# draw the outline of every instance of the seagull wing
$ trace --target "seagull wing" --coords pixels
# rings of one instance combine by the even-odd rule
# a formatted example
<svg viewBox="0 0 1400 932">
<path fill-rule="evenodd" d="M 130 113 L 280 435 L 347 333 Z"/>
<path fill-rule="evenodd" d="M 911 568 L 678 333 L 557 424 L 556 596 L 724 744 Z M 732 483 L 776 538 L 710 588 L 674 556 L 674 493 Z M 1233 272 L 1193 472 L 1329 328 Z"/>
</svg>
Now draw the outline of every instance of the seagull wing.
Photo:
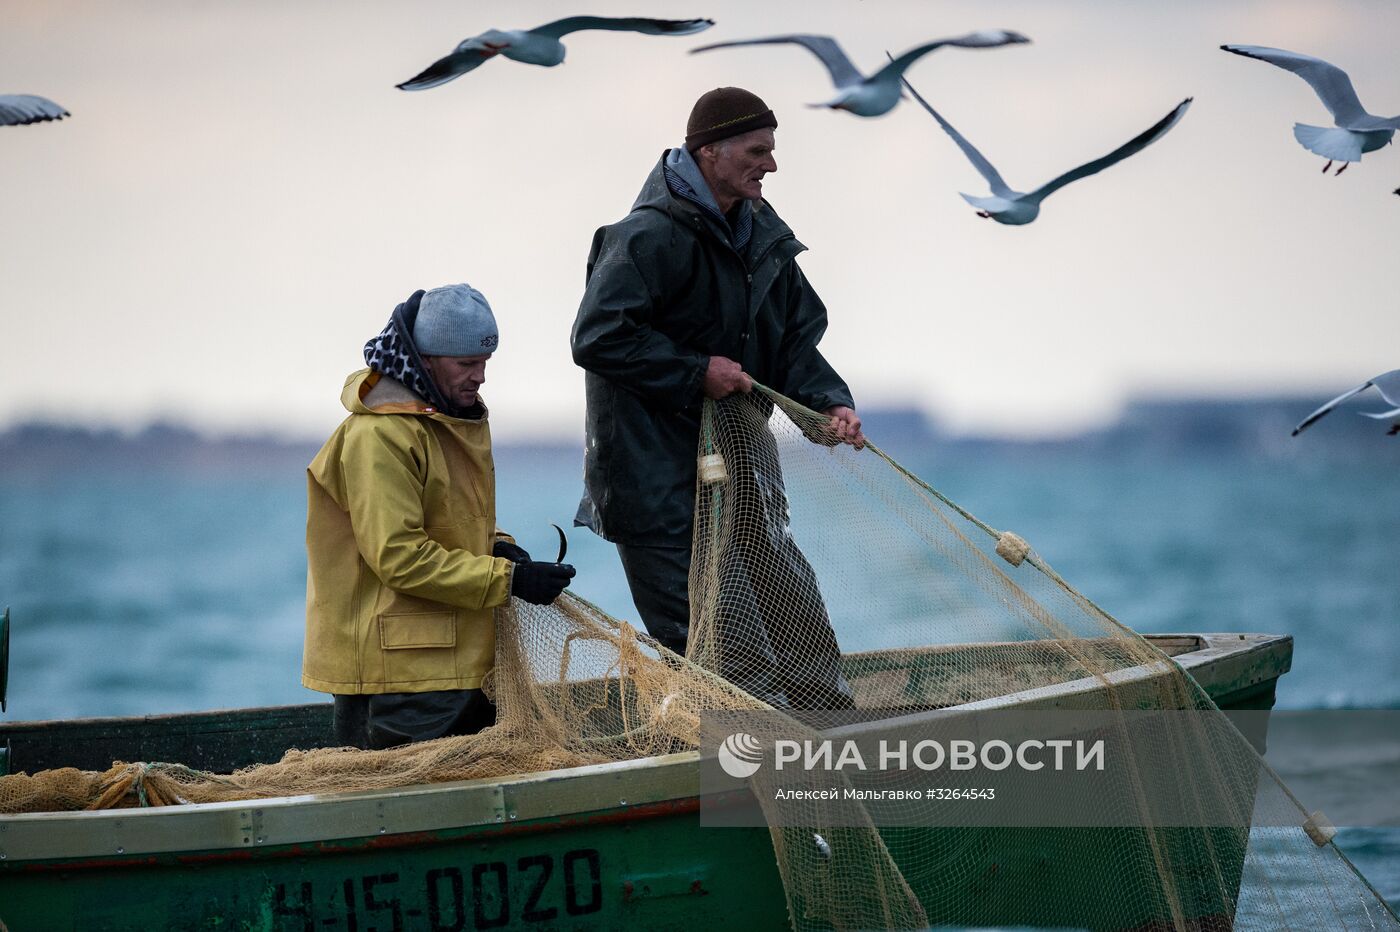
<svg viewBox="0 0 1400 932">
<path fill-rule="evenodd" d="M 707 45 L 690 50 L 694 53 L 718 48 L 768 44 L 797 44 L 807 49 L 817 56 L 827 68 L 836 87 L 843 88 L 863 82 L 864 78 L 855 67 L 835 40 L 828 36 L 800 34 L 745 40 L 738 40 Z"/>
<path fill-rule="evenodd" d="M 1400 406 L 1400 370 L 1393 370 L 1372 378 L 1369 383 L 1375 385 L 1382 397 L 1391 405 Z"/>
<path fill-rule="evenodd" d="M 0 95 L 0 125 L 24 125 L 39 122 L 58 120 L 71 115 L 67 110 L 47 98 L 35 95 Z"/>
<path fill-rule="evenodd" d="M 452 54 L 439 59 L 426 69 L 412 78 L 395 86 L 401 90 L 412 91 L 427 89 L 438 86 L 454 79 L 478 67 L 492 56 L 482 49 L 455 50 Z"/>
<path fill-rule="evenodd" d="M 1332 115 L 1339 126 L 1365 120 L 1370 117 L 1361 104 L 1348 75 L 1338 67 L 1320 59 L 1298 53 L 1268 47 L 1233 45 L 1222 45 L 1221 49 L 1239 55 L 1264 61 L 1296 74 L 1309 84 Z"/>
<path fill-rule="evenodd" d="M 1400 417 L 1400 407 L 1386 411 L 1378 412 L 1357 412 L 1362 415 L 1374 419 L 1386 419 Z"/>
<path fill-rule="evenodd" d="M 902 76 L 905 70 L 917 59 L 943 46 L 954 46 L 968 48 L 985 48 L 1029 42 L 1023 35 L 1009 31 L 999 30 L 991 32 L 975 32 L 954 38 L 937 40 L 917 46 L 896 57 L 891 56 L 886 52 L 891 61 L 869 79 L 873 82 L 891 74 Z"/>
<path fill-rule="evenodd" d="M 631 31 L 651 35 L 686 35 L 701 32 L 715 24 L 712 19 L 702 18 L 677 20 L 630 17 L 575 16 L 557 20 L 529 30 L 530 33 L 558 39 L 572 32 L 587 30 Z"/>
<path fill-rule="evenodd" d="M 1015 194 L 1004 181 L 999 173 L 983 155 L 933 108 L 922 97 L 906 79 L 901 78 L 905 86 L 921 106 L 928 111 L 959 147 L 990 185 L 993 193 L 1002 197 L 1014 197 Z"/>
<path fill-rule="evenodd" d="M 905 52 L 898 57 L 887 55 L 890 59 L 890 63 L 886 65 L 870 78 L 873 82 L 886 74 L 896 74 L 902 77 L 904 72 L 914 61 L 944 45 L 956 44 L 955 40 L 937 40 L 916 47 Z"/>
<path fill-rule="evenodd" d="M 1061 175 L 1032 192 L 1030 197 L 1038 201 L 1071 182 L 1093 175 L 1140 151 L 1160 138 L 1178 122 L 1192 103 L 1193 98 L 1186 98 L 1161 120 L 1150 128 L 1105 156 L 1084 164 Z"/>
<path fill-rule="evenodd" d="M 1292 430 L 1292 436 L 1296 436 L 1316 421 L 1331 411 L 1343 402 L 1363 391 L 1374 383 L 1375 379 L 1369 380 L 1354 388 L 1347 391 L 1326 403 L 1310 414 Z M 1400 370 L 1385 374 L 1388 375 L 1396 375 Z"/>
</svg>

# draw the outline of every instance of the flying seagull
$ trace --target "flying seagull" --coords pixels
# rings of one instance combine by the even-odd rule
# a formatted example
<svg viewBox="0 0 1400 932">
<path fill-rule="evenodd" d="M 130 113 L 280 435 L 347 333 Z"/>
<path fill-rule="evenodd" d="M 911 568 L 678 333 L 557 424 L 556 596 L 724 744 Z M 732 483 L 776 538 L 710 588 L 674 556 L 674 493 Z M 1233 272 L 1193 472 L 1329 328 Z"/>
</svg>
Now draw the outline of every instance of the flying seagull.
<svg viewBox="0 0 1400 932">
<path fill-rule="evenodd" d="M 905 85 L 913 96 L 935 119 L 950 136 L 991 186 L 992 197 L 977 197 L 961 193 L 961 197 L 976 208 L 979 216 L 1010 225 L 1028 224 L 1037 218 L 1042 200 L 1069 183 L 1095 174 L 1143 149 L 1161 137 L 1177 123 L 1191 104 L 1193 98 L 1187 98 L 1155 125 L 1105 156 L 1084 164 L 1061 175 L 1031 192 L 1027 193 L 1012 190 L 983 155 L 920 96 L 906 79 Z"/>
<path fill-rule="evenodd" d="M 900 81 L 905 70 L 920 57 L 941 47 L 985 48 L 1030 42 L 1028 38 L 1018 33 L 1006 30 L 986 30 L 953 38 L 936 40 L 910 49 L 869 77 L 861 75 L 833 37 L 821 35 L 796 34 L 717 43 L 692 49 L 692 53 L 727 47 L 769 44 L 797 44 L 812 52 L 827 68 L 839 94 L 832 100 L 810 106 L 844 110 L 858 116 L 871 117 L 883 115 L 893 108 L 901 98 Z"/>
<path fill-rule="evenodd" d="M 1335 128 L 1327 128 L 1297 123 L 1294 127 L 1294 138 L 1306 149 L 1329 160 L 1322 170 L 1325 174 L 1337 160 L 1344 163 L 1334 174 L 1339 175 L 1353 162 L 1360 160 L 1363 153 L 1373 151 L 1389 144 L 1400 125 L 1400 116 L 1385 118 L 1374 116 L 1364 109 L 1347 74 L 1338 67 L 1320 59 L 1298 53 L 1267 47 L 1240 45 L 1222 45 L 1221 50 L 1267 62 L 1296 74 L 1310 85 L 1334 118 Z"/>
<path fill-rule="evenodd" d="M 568 33 L 586 30 L 604 30 L 636 32 L 651 35 L 686 35 L 703 31 L 715 23 L 706 18 L 677 20 L 625 17 L 574 16 L 562 19 L 528 30 L 490 30 L 462 41 L 452 53 L 440 59 L 416 76 L 396 86 L 403 90 L 422 90 L 438 86 L 467 73 L 498 54 L 519 62 L 543 66 L 555 66 L 564 61 L 566 50 L 560 39 Z"/>
<path fill-rule="evenodd" d="M 1292 436 L 1296 436 L 1326 414 L 1348 399 L 1374 385 L 1384 400 L 1393 406 L 1391 410 L 1376 412 L 1358 412 L 1365 416 L 1376 419 L 1400 419 L 1400 376 L 1400 370 L 1393 370 L 1376 376 L 1331 400 L 1309 415 L 1293 429 Z M 1400 434 L 1400 420 L 1389 428 L 1388 435 Z"/>
<path fill-rule="evenodd" d="M 47 98 L 35 95 L 0 95 L 0 125 L 25 125 L 40 122 L 59 120 L 71 114 L 65 109 Z"/>
</svg>

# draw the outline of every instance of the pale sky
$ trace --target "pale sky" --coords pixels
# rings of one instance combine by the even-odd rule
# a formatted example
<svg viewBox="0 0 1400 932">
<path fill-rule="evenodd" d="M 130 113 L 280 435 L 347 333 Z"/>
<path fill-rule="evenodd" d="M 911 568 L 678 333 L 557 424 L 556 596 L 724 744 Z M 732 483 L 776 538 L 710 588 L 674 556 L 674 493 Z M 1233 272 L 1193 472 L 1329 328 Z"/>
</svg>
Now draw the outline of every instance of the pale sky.
<svg viewBox="0 0 1400 932">
<path fill-rule="evenodd" d="M 1227 395 L 1336 390 L 1400 365 L 1399 152 L 1388 146 L 1333 179 L 1291 137 L 1294 122 L 1332 125 L 1329 114 L 1297 76 L 1217 50 L 1220 43 L 1271 45 L 1316 55 L 1346 68 L 1371 113 L 1400 113 L 1400 5 L 1384 2 L 1034 2 L 593 0 L 589 4 L 226 0 L 125 0 L 119 3 L 8 0 L 0 14 L 0 93 L 43 93 L 73 111 L 65 122 L 0 130 L 0 301 L 6 342 L 0 426 L 35 417 L 135 426 L 166 416 L 212 431 L 263 430 L 308 437 L 326 433 L 344 415 L 337 398 L 345 374 L 361 366 L 360 348 L 412 289 L 468 280 L 492 300 L 503 336 L 485 386 L 497 441 L 582 432 L 582 380 L 567 345 L 594 228 L 622 217 L 664 147 L 679 144 L 692 101 L 709 88 L 734 83 L 759 93 L 778 114 L 778 170 L 764 193 L 810 250 L 799 261 L 831 310 L 824 350 L 863 404 L 915 403 L 955 428 L 985 433 L 1059 433 L 1110 419 L 1126 398 L 1147 393 Z M 908 72 L 918 89 L 1022 190 L 1117 147 L 1192 94 L 1197 101 L 1173 132 L 1138 156 L 1052 196 L 1035 224 L 1014 229 L 977 218 L 957 193 L 987 190 L 949 138 L 912 102 L 877 120 L 803 106 L 832 94 L 820 63 L 796 46 L 685 52 L 706 42 L 796 31 L 834 34 L 863 70 L 918 42 L 979 28 L 1015 28 L 1034 44 L 991 51 L 940 50 Z M 715 18 L 708 33 L 679 38 L 596 32 L 567 36 L 568 60 L 552 70 L 498 59 L 438 89 L 410 94 L 393 88 L 467 37 L 491 27 L 524 28 L 576 13 Z"/>
</svg>

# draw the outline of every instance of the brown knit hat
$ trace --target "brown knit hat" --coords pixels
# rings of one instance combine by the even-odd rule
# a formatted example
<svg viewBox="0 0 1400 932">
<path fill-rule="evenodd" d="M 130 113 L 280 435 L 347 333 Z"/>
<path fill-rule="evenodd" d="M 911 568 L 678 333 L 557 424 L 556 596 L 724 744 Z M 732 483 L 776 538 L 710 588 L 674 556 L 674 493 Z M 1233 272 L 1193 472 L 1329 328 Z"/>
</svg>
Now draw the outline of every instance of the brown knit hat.
<svg viewBox="0 0 1400 932">
<path fill-rule="evenodd" d="M 686 149 L 692 152 L 705 145 L 762 128 L 776 128 L 778 124 L 772 110 L 755 94 L 738 87 L 722 87 L 710 91 L 701 96 L 694 105 L 687 124 Z"/>
</svg>

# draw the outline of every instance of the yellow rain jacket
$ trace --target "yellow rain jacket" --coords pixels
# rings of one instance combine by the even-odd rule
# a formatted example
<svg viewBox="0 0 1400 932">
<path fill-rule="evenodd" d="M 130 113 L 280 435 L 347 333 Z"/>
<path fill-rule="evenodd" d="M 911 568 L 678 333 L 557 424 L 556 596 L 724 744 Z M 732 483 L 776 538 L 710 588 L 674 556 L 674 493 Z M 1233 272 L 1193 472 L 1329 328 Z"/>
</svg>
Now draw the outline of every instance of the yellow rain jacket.
<svg viewBox="0 0 1400 932">
<path fill-rule="evenodd" d="M 495 633 L 493 608 L 508 601 L 513 563 L 490 555 L 496 538 L 510 539 L 496 530 L 494 470 L 487 416 L 474 420 L 454 418 L 438 412 L 400 383 L 364 368 L 348 377 L 340 400 L 350 412 L 308 467 L 308 565 L 307 614 L 302 683 L 311 689 L 338 694 L 367 694 L 477 688 L 494 664 Z"/>
</svg>

